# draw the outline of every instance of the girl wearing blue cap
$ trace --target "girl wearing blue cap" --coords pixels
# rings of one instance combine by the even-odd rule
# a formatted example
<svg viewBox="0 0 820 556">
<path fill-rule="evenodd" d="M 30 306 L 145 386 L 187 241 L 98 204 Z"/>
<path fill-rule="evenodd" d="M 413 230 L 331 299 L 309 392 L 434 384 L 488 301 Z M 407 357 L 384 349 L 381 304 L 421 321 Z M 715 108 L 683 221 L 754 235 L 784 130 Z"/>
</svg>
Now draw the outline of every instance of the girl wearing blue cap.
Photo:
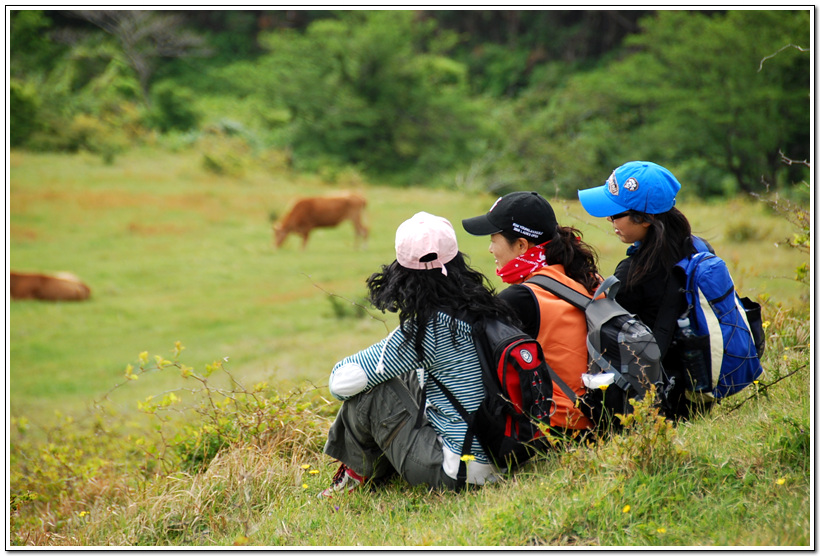
<svg viewBox="0 0 820 556">
<path fill-rule="evenodd" d="M 689 222 L 682 212 L 675 208 L 676 196 L 682 186 L 669 170 L 653 162 L 633 161 L 616 168 L 603 186 L 578 191 L 579 201 L 590 215 L 605 218 L 612 223 L 615 235 L 624 243 L 628 244 L 627 257 L 618 264 L 613 274 L 623 283 L 615 298 L 627 310 L 637 315 L 653 330 L 663 355 L 663 365 L 673 387 L 668 393 L 670 407 L 666 410 L 674 417 L 688 417 L 693 409 L 684 396 L 685 386 L 680 355 L 671 344 L 676 318 L 686 309 L 686 301 L 672 270 L 677 262 L 696 251 Z"/>
</svg>

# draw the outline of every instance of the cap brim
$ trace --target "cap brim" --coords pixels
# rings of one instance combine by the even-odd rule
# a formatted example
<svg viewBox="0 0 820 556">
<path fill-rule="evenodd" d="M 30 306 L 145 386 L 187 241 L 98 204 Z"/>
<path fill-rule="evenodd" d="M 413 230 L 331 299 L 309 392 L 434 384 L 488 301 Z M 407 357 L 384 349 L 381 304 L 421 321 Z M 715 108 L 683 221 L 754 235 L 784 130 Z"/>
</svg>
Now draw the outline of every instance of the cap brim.
<svg viewBox="0 0 820 556">
<path fill-rule="evenodd" d="M 486 214 L 461 220 L 463 227 L 469 234 L 478 236 L 489 235 L 501 232 L 501 228 L 493 224 L 489 219 Z"/>
<path fill-rule="evenodd" d="M 578 191 L 578 197 L 584 209 L 591 215 L 597 217 L 605 217 L 614 215 L 629 210 L 629 208 L 618 204 L 611 200 L 607 194 L 607 184 L 601 186 Z"/>
</svg>

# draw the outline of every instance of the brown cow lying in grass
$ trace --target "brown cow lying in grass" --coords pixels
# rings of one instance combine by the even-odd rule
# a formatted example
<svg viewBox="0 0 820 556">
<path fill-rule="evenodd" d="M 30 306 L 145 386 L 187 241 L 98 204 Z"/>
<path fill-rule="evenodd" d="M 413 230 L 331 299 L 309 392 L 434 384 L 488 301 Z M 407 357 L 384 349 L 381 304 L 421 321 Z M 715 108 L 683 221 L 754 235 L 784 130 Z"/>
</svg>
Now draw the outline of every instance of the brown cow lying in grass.
<svg viewBox="0 0 820 556">
<path fill-rule="evenodd" d="M 22 273 L 11 271 L 10 276 L 10 295 L 12 299 L 35 299 L 53 301 L 76 301 L 89 299 L 91 289 L 72 274 L 63 272 L 52 275 L 29 273 Z"/>
<path fill-rule="evenodd" d="M 280 247 L 288 235 L 292 233 L 302 236 L 302 249 L 306 247 L 309 234 L 314 228 L 327 227 L 335 227 L 348 218 L 352 221 L 355 233 L 355 242 L 359 239 L 366 240 L 368 235 L 368 230 L 362 221 L 363 211 L 366 205 L 366 201 L 361 195 L 350 193 L 319 197 L 310 197 L 297 200 L 286 215 L 273 225 L 275 247 Z"/>
</svg>

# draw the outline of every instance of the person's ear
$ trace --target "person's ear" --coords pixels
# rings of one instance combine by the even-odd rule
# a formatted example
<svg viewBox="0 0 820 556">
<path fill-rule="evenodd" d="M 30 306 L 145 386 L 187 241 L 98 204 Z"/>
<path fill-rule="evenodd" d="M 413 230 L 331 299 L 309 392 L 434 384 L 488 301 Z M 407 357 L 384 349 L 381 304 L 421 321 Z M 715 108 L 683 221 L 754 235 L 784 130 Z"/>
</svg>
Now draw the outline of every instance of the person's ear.
<svg viewBox="0 0 820 556">
<path fill-rule="evenodd" d="M 516 245 L 517 249 L 519 255 L 525 253 L 529 250 L 530 246 L 530 242 L 524 238 L 519 237 L 516 241 Z"/>
</svg>

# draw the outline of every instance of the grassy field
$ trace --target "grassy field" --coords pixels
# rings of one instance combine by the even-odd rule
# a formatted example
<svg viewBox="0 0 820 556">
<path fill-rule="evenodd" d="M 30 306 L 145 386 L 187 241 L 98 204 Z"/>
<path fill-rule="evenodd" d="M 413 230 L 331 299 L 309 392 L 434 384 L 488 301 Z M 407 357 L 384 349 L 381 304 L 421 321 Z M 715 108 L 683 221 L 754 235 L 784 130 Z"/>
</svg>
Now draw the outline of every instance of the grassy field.
<svg viewBox="0 0 820 556">
<path fill-rule="evenodd" d="M 379 312 L 366 319 L 353 318 L 352 304 L 364 296 L 364 279 L 392 258 L 395 226 L 418 210 L 428 210 L 454 222 L 462 251 L 499 287 L 485 238 L 469 236 L 460 228 L 460 219 L 484 212 L 494 200 L 488 196 L 417 188 L 399 189 L 345 182 L 330 184 L 254 167 L 240 177 L 217 176 L 204 170 L 200 153 L 172 154 L 155 149 L 129 154 L 108 167 L 94 157 L 13 152 L 11 156 L 9 261 L 11 270 L 43 272 L 72 271 L 92 287 L 92 300 L 82 303 L 11 302 L 10 307 L 10 395 L 12 416 L 80 408 L 121 380 L 123 369 L 142 352 L 166 353 L 181 340 L 194 367 L 227 356 L 243 381 L 265 380 L 285 388 L 307 380 L 323 385 L 332 364 L 350 351 L 378 340 L 395 321 Z M 739 289 L 752 297 L 764 292 L 785 305 L 799 303 L 804 288 L 791 279 L 802 255 L 776 243 L 790 235 L 787 223 L 769 214 L 761 202 L 737 202 L 681 206 L 698 232 L 710 240 L 730 265 Z M 294 236 L 278 251 L 271 246 L 270 213 L 281 214 L 294 196 L 329 192 L 340 188 L 359 189 L 367 195 L 370 239 L 365 249 L 354 249 L 352 226 L 347 222 L 337 229 L 315 231 L 305 252 Z M 600 252 L 602 273 L 611 273 L 625 248 L 613 236 L 606 221 L 588 217 L 577 202 L 558 200 L 555 207 L 561 224 L 577 226 Z M 342 297 L 338 310 L 330 301 L 329 293 Z"/>
<path fill-rule="evenodd" d="M 63 468 L 77 460 L 70 479 L 48 479 L 47 467 L 26 469 L 55 483 L 31 489 L 53 490 L 54 500 L 40 502 L 16 542 L 37 545 L 101 545 L 414 546 L 625 545 L 684 546 L 804 546 L 812 544 L 809 457 L 812 379 L 808 359 L 807 287 L 794 281 L 794 268 L 809 258 L 781 243 L 792 234 L 789 224 L 755 200 L 680 205 L 696 232 L 709 240 L 728 262 L 740 291 L 751 297 L 769 295 L 763 318 L 772 321 L 764 365 L 783 380 L 755 396 L 737 395 L 739 407 L 728 407 L 669 432 L 640 432 L 625 440 L 540 459 L 513 480 L 471 493 L 441 495 L 397 485 L 374 497 L 364 492 L 329 505 L 311 495 L 325 485 L 334 471 L 319 451 L 334 404 L 317 411 L 315 420 L 297 404 L 275 417 L 301 439 L 296 448 L 237 446 L 219 456 L 204 474 L 179 474 L 133 489 L 117 463 L 108 478 L 91 473 L 85 460 L 106 449 L 63 429 L 48 429 L 56 413 L 79 416 L 105 395 L 124 419 L 138 418 L 138 401 L 178 387 L 179 374 L 156 373 L 131 382 L 124 377 L 127 365 L 138 366 L 141 352 L 172 357 L 177 340 L 186 348 L 180 358 L 198 372 L 219 360 L 245 388 L 264 381 L 280 393 L 310 383 L 325 397 L 328 371 L 341 357 L 381 339 L 395 324 L 395 317 L 359 309 L 365 278 L 392 259 L 395 227 L 419 209 L 445 216 L 454 223 L 462 251 L 499 287 L 485 239 L 467 235 L 459 220 L 486 211 L 494 197 L 420 187 L 399 189 L 360 183 L 352 174 L 329 183 L 250 163 L 240 175 L 216 175 L 203 169 L 200 152 L 175 153 L 154 149 L 128 153 L 107 166 L 94 156 L 10 153 L 8 262 L 13 271 L 73 271 L 93 288 L 90 301 L 78 303 L 11 302 L 8 306 L 7 392 L 12 420 L 40 424 L 55 444 L 83 445 L 86 455 L 64 455 Z M 366 248 L 354 248 L 352 225 L 315 232 L 304 252 L 294 236 L 278 251 L 271 246 L 270 215 L 283 212 L 294 196 L 356 189 L 367 195 L 370 239 Z M 600 252 L 602 273 L 609 274 L 625 251 L 605 221 L 588 217 L 576 201 L 555 200 L 559 222 L 578 227 Z M 32 434 L 14 437 L 25 448 Z"/>
</svg>

